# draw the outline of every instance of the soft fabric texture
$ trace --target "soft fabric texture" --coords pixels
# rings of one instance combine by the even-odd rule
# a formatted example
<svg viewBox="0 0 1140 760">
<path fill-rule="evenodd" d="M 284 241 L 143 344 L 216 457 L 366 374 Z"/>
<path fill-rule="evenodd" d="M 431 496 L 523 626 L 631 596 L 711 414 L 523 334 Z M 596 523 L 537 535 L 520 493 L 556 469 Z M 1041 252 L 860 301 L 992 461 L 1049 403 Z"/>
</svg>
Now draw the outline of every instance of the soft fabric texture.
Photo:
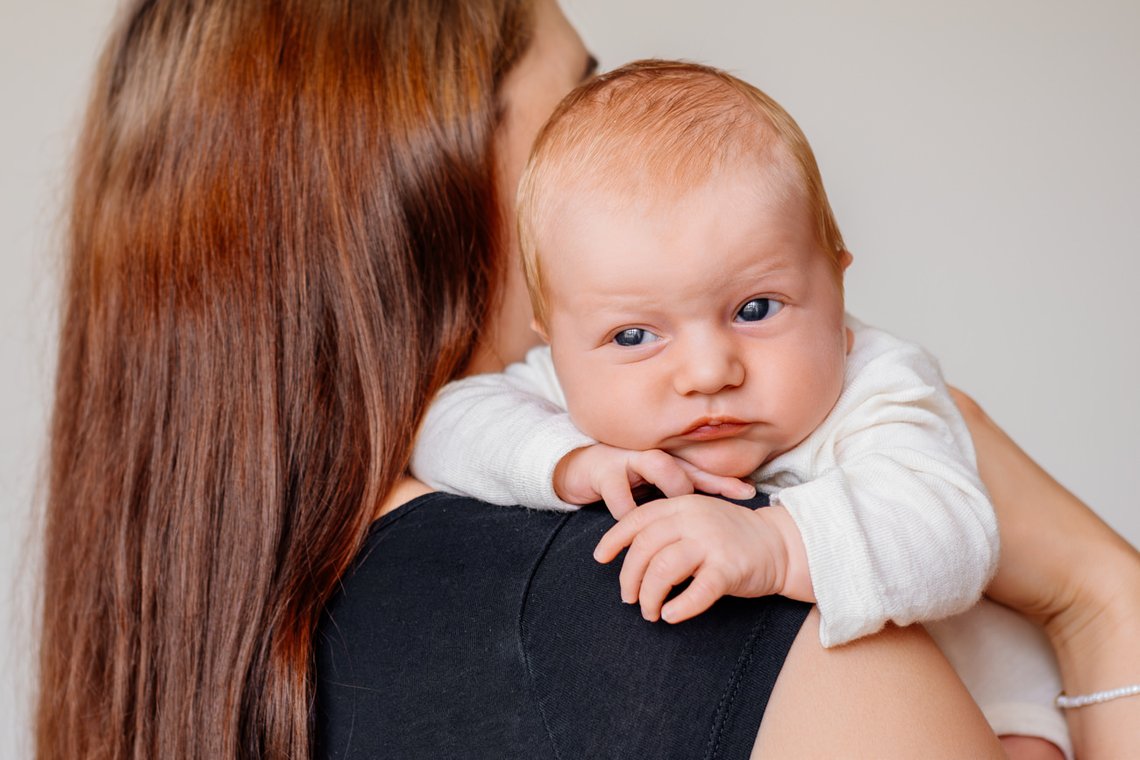
<svg viewBox="0 0 1140 760">
<path fill-rule="evenodd" d="M 580 507 L 559 500 L 553 489 L 553 473 L 558 462 L 569 452 L 596 442 L 575 427 L 566 410 L 565 398 L 554 371 L 548 347 L 538 347 L 529 352 L 525 362 L 510 365 L 503 373 L 474 375 L 446 385 L 435 397 L 419 430 L 411 464 L 412 475 L 435 489 L 474 497 L 498 505 L 525 505 L 540 510 L 573 511 Z"/>
<path fill-rule="evenodd" d="M 568 514 L 499 507 L 438 492 L 409 502 L 378 521 L 321 620 L 316 639 L 316 721 L 318 758 L 748 758 L 771 690 L 810 606 L 778 597 L 721 600 L 706 614 L 676 626 L 642 621 L 637 607 L 620 603 L 617 562 L 603 566 L 592 560 L 592 549 L 613 520 L 600 506 Z"/>
</svg>

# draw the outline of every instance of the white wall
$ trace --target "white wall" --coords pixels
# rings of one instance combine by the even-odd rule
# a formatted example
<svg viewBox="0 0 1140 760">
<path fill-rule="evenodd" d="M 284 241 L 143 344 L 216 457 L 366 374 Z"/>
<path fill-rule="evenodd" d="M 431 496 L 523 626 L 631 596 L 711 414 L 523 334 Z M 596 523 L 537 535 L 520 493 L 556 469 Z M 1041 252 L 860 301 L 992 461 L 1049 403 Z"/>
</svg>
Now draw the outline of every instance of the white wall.
<svg viewBox="0 0 1140 760">
<path fill-rule="evenodd" d="M 850 308 L 865 319 L 925 344 L 941 357 L 948 377 L 970 391 L 1031 453 L 1134 543 L 1140 543 L 1140 344 L 1133 292 L 1140 283 L 1140 43 L 1140 5 L 1133 0 L 961 0 L 946 2 L 807 0 L 566 0 L 566 8 L 605 67 L 643 56 L 684 57 L 728 67 L 770 92 L 792 112 L 814 144 L 837 215 L 857 259 L 848 283 Z M 28 587 L 28 520 L 49 397 L 57 219 L 66 157 L 94 58 L 115 5 L 114 0 L 0 0 L 0 526 L 0 662 L 7 684 L 22 678 L 23 688 L 0 690 L 0 757 L 25 757 L 29 617 L 13 590 Z"/>
<path fill-rule="evenodd" d="M 36 576 L 31 509 L 42 453 L 54 358 L 54 308 L 57 286 L 59 218 L 65 181 L 64 169 L 98 50 L 115 8 L 113 0 L 0 0 L 0 668 L 5 686 L 0 692 L 0 758 L 31 757 L 26 718 L 30 714 L 32 659 L 30 640 L 34 616 L 29 605 Z"/>
</svg>

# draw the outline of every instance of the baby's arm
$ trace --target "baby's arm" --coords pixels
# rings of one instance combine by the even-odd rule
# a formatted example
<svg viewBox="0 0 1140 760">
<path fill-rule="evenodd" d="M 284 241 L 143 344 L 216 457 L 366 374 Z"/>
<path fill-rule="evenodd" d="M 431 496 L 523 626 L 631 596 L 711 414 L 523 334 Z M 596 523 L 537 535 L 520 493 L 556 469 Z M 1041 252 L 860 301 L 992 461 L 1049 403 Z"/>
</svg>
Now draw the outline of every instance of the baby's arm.
<svg viewBox="0 0 1140 760">
<path fill-rule="evenodd" d="M 511 365 L 505 372 L 471 376 L 449 384 L 437 395 L 421 424 L 411 463 L 412 474 L 432 488 L 476 497 L 488 502 L 505 505 L 521 504 L 540 509 L 567 511 L 577 507 L 559 498 L 552 485 L 555 467 L 570 451 L 595 444 L 571 423 L 547 347 L 532 348 L 523 363 Z"/>
<path fill-rule="evenodd" d="M 922 349 L 866 328 L 856 334 L 856 353 L 861 339 L 866 342 L 859 366 L 825 425 L 808 441 L 820 472 L 799 473 L 799 484 L 781 489 L 772 500 L 786 507 L 802 533 L 814 588 L 822 617 L 821 642 L 828 647 L 878 631 L 887 620 L 902 625 L 945 617 L 966 609 L 977 601 L 996 566 L 998 543 L 996 520 L 974 466 L 972 445 L 961 419 L 946 390 L 936 363 Z M 778 459 L 761 470 L 760 477 L 782 465 Z"/>
</svg>

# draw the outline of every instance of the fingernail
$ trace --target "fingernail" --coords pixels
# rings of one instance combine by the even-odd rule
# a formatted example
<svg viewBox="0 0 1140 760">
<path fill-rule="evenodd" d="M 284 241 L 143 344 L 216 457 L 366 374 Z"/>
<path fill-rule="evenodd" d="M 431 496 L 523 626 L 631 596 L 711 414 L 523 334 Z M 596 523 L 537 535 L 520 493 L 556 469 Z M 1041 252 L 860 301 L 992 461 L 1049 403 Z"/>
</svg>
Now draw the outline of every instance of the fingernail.
<svg viewBox="0 0 1140 760">
<path fill-rule="evenodd" d="M 662 608 L 661 617 L 665 622 L 672 623 L 674 620 L 674 614 L 673 609 L 669 607 Z"/>
</svg>

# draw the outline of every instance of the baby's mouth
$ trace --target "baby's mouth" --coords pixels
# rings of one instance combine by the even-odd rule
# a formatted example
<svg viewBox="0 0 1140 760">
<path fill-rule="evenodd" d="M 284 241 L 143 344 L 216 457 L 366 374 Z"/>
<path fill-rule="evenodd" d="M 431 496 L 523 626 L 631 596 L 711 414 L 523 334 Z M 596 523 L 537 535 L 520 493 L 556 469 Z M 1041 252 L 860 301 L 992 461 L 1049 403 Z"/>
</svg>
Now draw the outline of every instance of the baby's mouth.
<svg viewBox="0 0 1140 760">
<path fill-rule="evenodd" d="M 677 437 L 694 441 L 706 441 L 732 437 L 736 436 L 748 428 L 750 424 L 733 418 L 705 418 L 698 420 Z"/>
</svg>

